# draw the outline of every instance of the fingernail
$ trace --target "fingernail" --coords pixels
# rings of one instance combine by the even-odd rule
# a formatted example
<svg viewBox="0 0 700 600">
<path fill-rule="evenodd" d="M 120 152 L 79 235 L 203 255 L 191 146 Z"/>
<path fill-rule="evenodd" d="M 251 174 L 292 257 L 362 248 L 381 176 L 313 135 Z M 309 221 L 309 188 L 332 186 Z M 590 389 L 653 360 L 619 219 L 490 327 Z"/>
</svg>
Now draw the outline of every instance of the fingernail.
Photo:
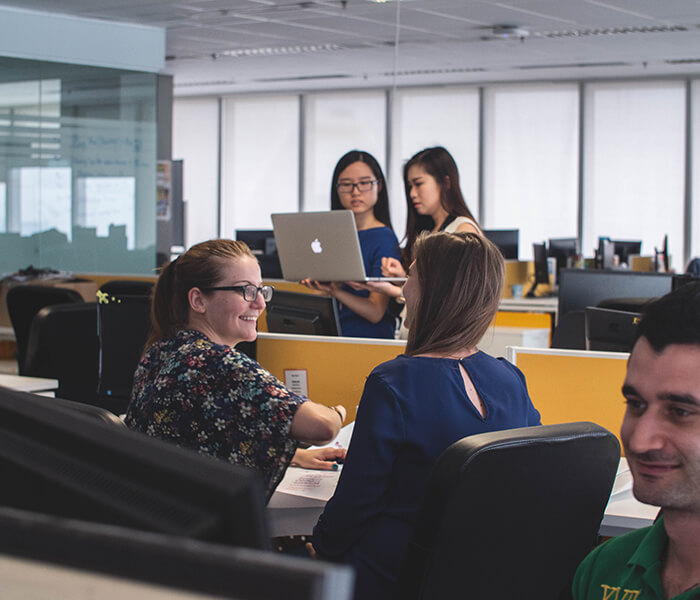
<svg viewBox="0 0 700 600">
<path fill-rule="evenodd" d="M 338 470 L 339 467 L 337 463 L 336 465 L 335 462 L 332 466 L 332 468 L 334 471 Z"/>
</svg>

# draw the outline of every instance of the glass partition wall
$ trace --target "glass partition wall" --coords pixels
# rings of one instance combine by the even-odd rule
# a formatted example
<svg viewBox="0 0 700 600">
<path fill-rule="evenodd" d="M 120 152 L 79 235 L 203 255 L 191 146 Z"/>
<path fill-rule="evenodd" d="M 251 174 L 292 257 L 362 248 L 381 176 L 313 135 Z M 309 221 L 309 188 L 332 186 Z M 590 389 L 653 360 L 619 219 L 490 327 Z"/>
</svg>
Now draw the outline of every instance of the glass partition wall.
<svg viewBox="0 0 700 600">
<path fill-rule="evenodd" d="M 5 275 L 30 266 L 86 273 L 116 273 L 151 274 L 155 265 L 156 215 L 156 74 L 6 58 L 0 58 L 0 274 Z"/>
</svg>

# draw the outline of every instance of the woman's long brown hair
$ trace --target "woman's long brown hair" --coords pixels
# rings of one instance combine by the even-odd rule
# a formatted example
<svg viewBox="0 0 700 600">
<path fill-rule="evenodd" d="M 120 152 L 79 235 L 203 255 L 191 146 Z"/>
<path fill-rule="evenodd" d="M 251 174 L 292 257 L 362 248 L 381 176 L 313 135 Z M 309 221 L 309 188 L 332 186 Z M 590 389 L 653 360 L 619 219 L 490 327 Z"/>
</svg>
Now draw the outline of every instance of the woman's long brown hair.
<svg viewBox="0 0 700 600">
<path fill-rule="evenodd" d="M 496 314 L 503 289 L 505 273 L 505 262 L 499 249 L 482 236 L 470 232 L 450 233 L 438 232 L 419 236 L 415 244 L 415 262 L 413 268 L 418 279 L 420 297 L 411 318 L 406 350 L 407 354 L 443 353 L 447 354 L 476 346 L 486 332 Z"/>
</svg>

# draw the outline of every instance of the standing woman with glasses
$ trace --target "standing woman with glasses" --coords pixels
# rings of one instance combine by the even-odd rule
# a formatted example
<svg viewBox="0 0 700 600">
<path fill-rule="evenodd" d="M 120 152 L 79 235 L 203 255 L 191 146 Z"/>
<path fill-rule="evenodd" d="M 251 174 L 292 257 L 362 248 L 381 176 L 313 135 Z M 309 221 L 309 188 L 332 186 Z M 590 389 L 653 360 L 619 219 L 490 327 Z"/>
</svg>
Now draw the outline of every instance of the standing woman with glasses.
<svg viewBox="0 0 700 600">
<path fill-rule="evenodd" d="M 152 330 L 135 374 L 131 400 L 126 414 L 126 423 L 130 428 L 227 461 L 255 469 L 263 475 L 268 500 L 292 460 L 304 467 L 332 469 L 335 459 L 344 459 L 344 451 L 332 448 L 315 451 L 297 450 L 298 442 L 321 444 L 333 440 L 347 416 L 344 408 L 323 406 L 293 393 L 255 361 L 235 349 L 238 342 L 256 340 L 256 321 L 272 296 L 273 288 L 262 284 L 259 263 L 243 242 L 220 239 L 197 244 L 162 270 L 154 290 L 151 314 Z"/>
<path fill-rule="evenodd" d="M 334 170 L 331 188 L 331 210 L 351 210 L 354 214 L 366 275 L 370 277 L 382 276 L 382 258 L 390 257 L 398 261 L 400 257 L 398 242 L 391 224 L 385 178 L 376 159 L 367 152 L 353 150 L 341 157 Z M 387 310 L 389 299 L 387 295 L 350 282 L 345 283 L 335 282 L 324 284 L 306 279 L 302 282 L 310 288 L 322 291 L 337 299 L 340 305 L 340 322 L 342 335 L 351 337 L 394 338 L 396 323 L 395 317 Z"/>
</svg>

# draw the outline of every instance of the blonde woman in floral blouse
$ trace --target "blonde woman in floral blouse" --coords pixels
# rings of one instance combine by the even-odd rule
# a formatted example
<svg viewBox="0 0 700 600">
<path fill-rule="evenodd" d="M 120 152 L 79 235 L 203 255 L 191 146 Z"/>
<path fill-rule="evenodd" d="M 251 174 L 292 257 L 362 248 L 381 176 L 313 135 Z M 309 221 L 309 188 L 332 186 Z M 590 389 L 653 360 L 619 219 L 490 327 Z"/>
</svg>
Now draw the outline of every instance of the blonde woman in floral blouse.
<svg viewBox="0 0 700 600">
<path fill-rule="evenodd" d="M 325 444 L 336 436 L 346 416 L 343 406 L 330 408 L 310 401 L 287 390 L 282 383 L 255 361 L 235 349 L 237 343 L 256 339 L 256 322 L 272 293 L 272 287 L 262 285 L 258 261 L 243 242 L 219 239 L 197 244 L 163 269 L 155 288 L 152 309 L 152 331 L 135 375 L 132 396 L 125 421 L 130 428 L 238 464 L 256 469 L 263 476 L 268 500 L 292 460 L 308 468 L 332 468 L 333 461 L 344 458 L 344 451 L 332 448 L 317 451 L 297 450 L 299 442 Z"/>
</svg>

